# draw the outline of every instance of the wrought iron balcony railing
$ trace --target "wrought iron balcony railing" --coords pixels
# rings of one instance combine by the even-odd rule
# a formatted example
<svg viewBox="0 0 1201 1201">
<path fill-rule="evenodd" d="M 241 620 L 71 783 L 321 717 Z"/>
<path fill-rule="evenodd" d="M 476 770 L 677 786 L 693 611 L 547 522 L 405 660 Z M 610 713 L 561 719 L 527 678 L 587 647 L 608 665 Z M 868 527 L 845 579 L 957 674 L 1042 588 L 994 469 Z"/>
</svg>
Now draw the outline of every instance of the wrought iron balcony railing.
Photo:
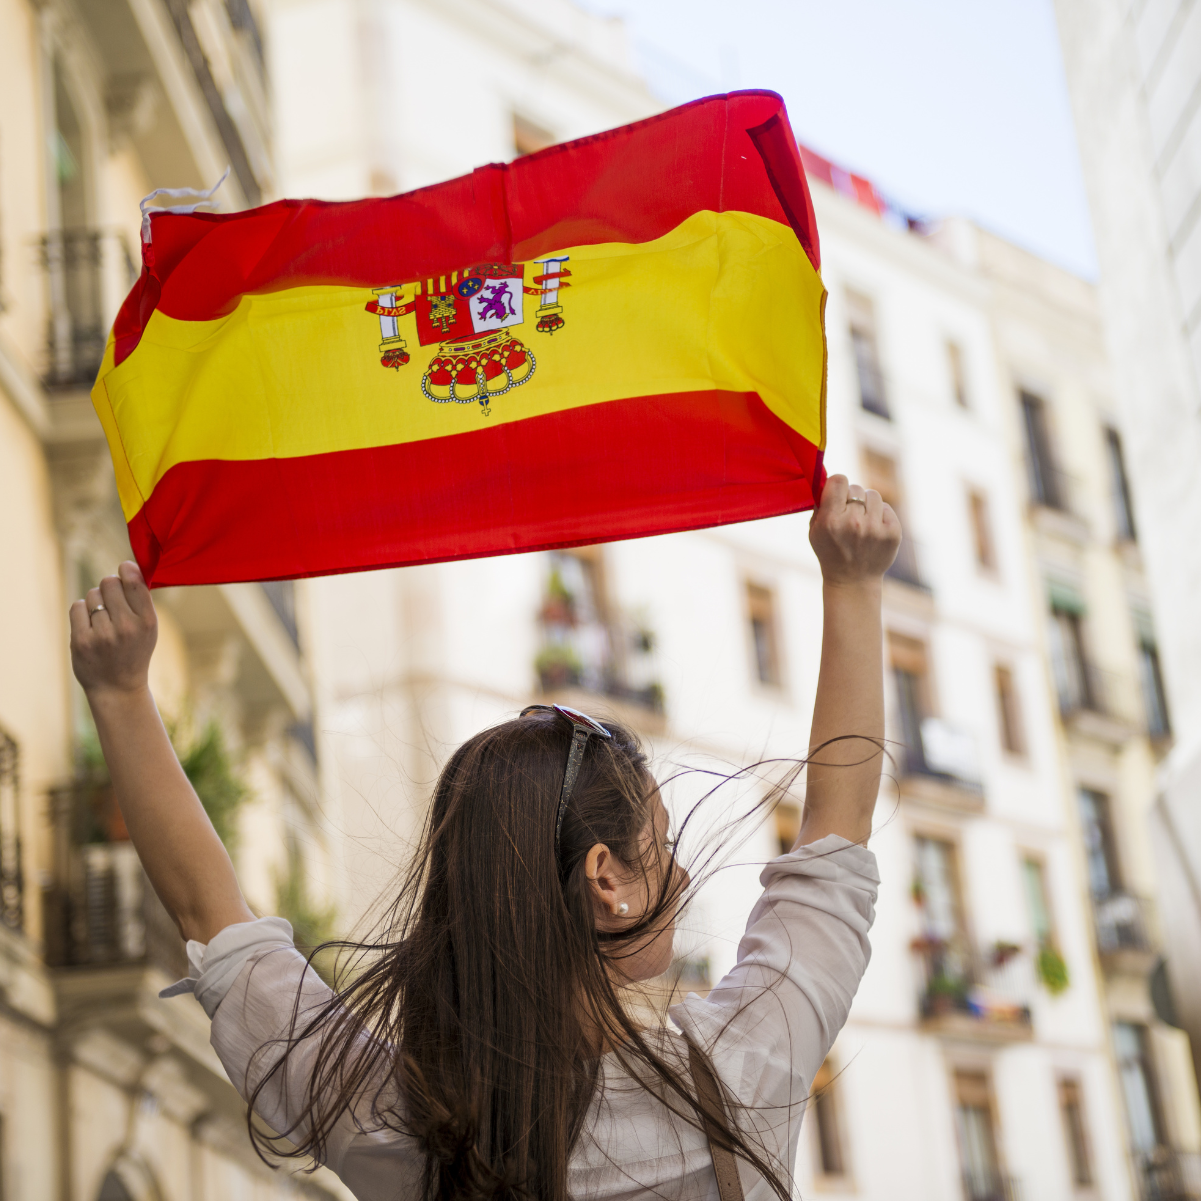
<svg viewBox="0 0 1201 1201">
<path fill-rule="evenodd" d="M 1138 1157 L 1138 1175 L 1142 1201 L 1201 1201 L 1201 1153 L 1179 1151 L 1165 1147 L 1159 1147 Z"/>
<path fill-rule="evenodd" d="M 108 790 L 79 786 L 54 791 L 51 798 L 54 821 L 55 871 L 44 895 L 47 964 L 57 967 L 107 967 L 142 964 L 157 967 L 170 975 L 186 974 L 187 964 L 182 940 L 146 877 L 131 842 L 124 835 L 123 825 Z"/>
<path fill-rule="evenodd" d="M 1102 896 L 1094 896 L 1092 900 L 1098 949 L 1103 955 L 1123 951 L 1152 951 L 1155 945 L 1148 932 L 1149 901 L 1145 898 L 1117 890 Z"/>
<path fill-rule="evenodd" d="M 1081 713 L 1092 713 L 1121 720 L 1121 716 L 1114 702 L 1120 688 L 1112 673 L 1086 662 L 1077 662 L 1069 665 L 1062 665 L 1056 670 L 1055 679 L 1060 714 L 1065 719 L 1069 719 Z"/>
<path fill-rule="evenodd" d="M 136 277 L 136 269 L 126 244 L 121 236 L 89 227 L 48 232 L 39 240 L 40 260 L 45 273 L 48 308 L 46 342 L 42 375 L 47 388 L 91 386 L 102 360 L 108 333 L 104 309 L 106 272 L 115 273 L 118 293 L 128 289 Z"/>
<path fill-rule="evenodd" d="M 925 592 L 931 592 L 930 586 L 922 572 L 920 563 L 921 551 L 917 544 L 906 535 L 902 539 L 896 558 L 886 574 L 889 578 Z"/>
<path fill-rule="evenodd" d="M 924 1021 L 934 1021 L 954 1015 L 980 1023 L 981 1030 L 1024 1037 L 1029 1035 L 1032 1020 L 1030 1002 L 1033 991 L 1033 972 L 1027 955 L 1020 948 L 1011 948 L 1007 954 L 986 956 L 975 953 L 959 940 L 925 936 L 914 941 L 912 948 L 918 958 L 920 971 L 919 1010 Z"/>
<path fill-rule="evenodd" d="M 965 1201 L 1021 1201 L 1023 1196 L 1019 1182 L 1013 1177 L 994 1169 L 970 1169 L 964 1171 L 962 1176 Z"/>
</svg>

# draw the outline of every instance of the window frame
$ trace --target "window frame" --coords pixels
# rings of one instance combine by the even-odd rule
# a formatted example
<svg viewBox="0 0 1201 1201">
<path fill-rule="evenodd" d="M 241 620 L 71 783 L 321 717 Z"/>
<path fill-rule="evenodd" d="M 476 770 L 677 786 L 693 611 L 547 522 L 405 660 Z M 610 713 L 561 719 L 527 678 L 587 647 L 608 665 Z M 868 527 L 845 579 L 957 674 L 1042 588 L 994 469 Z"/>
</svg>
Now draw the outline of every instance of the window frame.
<svg viewBox="0 0 1201 1201">
<path fill-rule="evenodd" d="M 875 302 L 870 296 L 856 288 L 848 287 L 845 292 L 848 337 L 852 355 L 860 409 L 884 420 L 893 420 L 880 347 L 879 327 Z"/>
<path fill-rule="evenodd" d="M 1033 391 L 1023 388 L 1019 392 L 1029 488 L 1031 500 L 1036 505 L 1063 512 L 1067 511 L 1067 501 L 1062 484 L 1062 477 L 1049 417 L 1050 407 L 1046 399 Z"/>
<path fill-rule="evenodd" d="M 840 1075 L 828 1055 L 816 1074 L 810 1092 L 810 1107 L 813 1115 L 811 1141 L 815 1181 L 821 1186 L 838 1186 L 848 1189 L 852 1178 L 848 1129 L 843 1117 L 838 1082 Z M 834 1157 L 838 1162 L 837 1169 L 828 1169 L 826 1153 L 829 1144 L 827 1134 L 832 1137 Z"/>
<path fill-rule="evenodd" d="M 988 493 L 981 487 L 970 484 L 967 487 L 967 502 L 969 522 L 971 528 L 975 565 L 978 571 L 994 576 L 998 574 L 998 560 Z"/>
<path fill-rule="evenodd" d="M 1029 753 L 1016 670 L 1012 664 L 994 660 L 993 667 L 994 699 L 997 707 L 997 727 L 1001 749 L 1005 754 L 1018 758 L 1026 758 Z M 1008 687 L 1002 686 L 1002 676 L 1008 680 Z"/>
<path fill-rule="evenodd" d="M 971 410 L 970 396 L 971 392 L 968 386 L 966 364 L 967 358 L 962 342 L 955 338 L 949 337 L 944 339 L 945 354 L 951 385 L 951 395 L 957 407 L 964 410 Z"/>
<path fill-rule="evenodd" d="M 785 674 L 779 606 L 777 602 L 778 589 L 753 577 L 743 579 L 743 601 L 752 680 L 755 687 L 779 693 L 785 690 Z M 764 675 L 765 660 L 762 654 L 758 630 L 760 624 L 766 632 L 766 646 L 768 675 Z"/>
<path fill-rule="evenodd" d="M 1058 1104 L 1068 1156 L 1069 1172 L 1073 1189 L 1077 1191 L 1087 1191 L 1095 1187 L 1092 1149 L 1088 1118 L 1085 1107 L 1084 1092 L 1079 1075 L 1060 1074 L 1056 1082 Z M 1075 1109 L 1078 1122 L 1074 1123 L 1070 1120 L 1065 1095 L 1070 1088 L 1075 1094 Z"/>
<path fill-rule="evenodd" d="M 559 139 L 553 132 L 537 121 L 518 110 L 514 109 L 511 114 L 513 153 L 513 159 L 536 153 L 558 143 Z"/>
<path fill-rule="evenodd" d="M 1111 499 L 1118 542 L 1138 543 L 1138 529 L 1120 432 L 1110 423 L 1103 428 L 1110 475 Z"/>
</svg>

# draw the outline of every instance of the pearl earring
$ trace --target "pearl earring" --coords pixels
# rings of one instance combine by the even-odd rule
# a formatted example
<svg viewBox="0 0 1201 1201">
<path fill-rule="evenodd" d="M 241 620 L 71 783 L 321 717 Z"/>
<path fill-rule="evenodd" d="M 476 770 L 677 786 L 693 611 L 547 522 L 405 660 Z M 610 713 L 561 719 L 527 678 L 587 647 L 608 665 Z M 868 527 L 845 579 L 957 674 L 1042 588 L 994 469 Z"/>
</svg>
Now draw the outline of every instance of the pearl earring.
<svg viewBox="0 0 1201 1201">
<path fill-rule="evenodd" d="M 613 913 L 618 916 L 624 916 L 628 913 L 629 909 L 628 903 L 623 902 L 613 906 Z"/>
</svg>

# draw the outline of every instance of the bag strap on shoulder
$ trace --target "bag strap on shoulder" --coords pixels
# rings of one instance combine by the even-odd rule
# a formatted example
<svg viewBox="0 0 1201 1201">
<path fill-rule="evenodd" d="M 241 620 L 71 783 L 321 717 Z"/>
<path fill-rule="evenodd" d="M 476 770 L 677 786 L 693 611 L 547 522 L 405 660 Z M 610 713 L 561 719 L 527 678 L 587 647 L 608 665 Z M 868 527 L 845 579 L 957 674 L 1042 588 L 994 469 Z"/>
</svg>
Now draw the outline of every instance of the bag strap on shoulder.
<svg viewBox="0 0 1201 1201">
<path fill-rule="evenodd" d="M 691 1072 L 703 1113 L 703 1124 L 714 1166 L 721 1201 L 744 1201 L 744 1193 L 734 1152 L 720 1142 L 720 1130 L 708 1115 L 718 1113 L 729 1127 L 729 1118 L 719 1084 L 707 1058 L 689 1041 L 689 1059 Z"/>
</svg>

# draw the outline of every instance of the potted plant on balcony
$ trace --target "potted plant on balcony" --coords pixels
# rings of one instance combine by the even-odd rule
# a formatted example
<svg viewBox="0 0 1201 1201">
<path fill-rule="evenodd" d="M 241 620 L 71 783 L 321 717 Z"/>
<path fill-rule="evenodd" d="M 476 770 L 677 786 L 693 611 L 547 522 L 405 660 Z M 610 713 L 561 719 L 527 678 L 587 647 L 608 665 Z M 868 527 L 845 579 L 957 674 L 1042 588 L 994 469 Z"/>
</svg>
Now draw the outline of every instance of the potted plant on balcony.
<svg viewBox="0 0 1201 1201">
<path fill-rule="evenodd" d="M 566 586 L 557 567 L 551 570 L 548 577 L 543 604 L 539 614 L 539 619 L 544 625 L 572 627 L 576 625 L 576 597 Z"/>
<path fill-rule="evenodd" d="M 559 642 L 552 642 L 544 646 L 535 658 L 535 667 L 538 673 L 542 690 L 547 692 L 579 685 L 582 673 L 582 664 L 577 653 L 570 644 Z"/>
<path fill-rule="evenodd" d="M 1056 996 L 1067 990 L 1070 984 L 1069 972 L 1065 959 L 1054 944 L 1047 942 L 1040 947 L 1036 961 L 1036 972 L 1040 981 L 1052 996 Z"/>
</svg>

